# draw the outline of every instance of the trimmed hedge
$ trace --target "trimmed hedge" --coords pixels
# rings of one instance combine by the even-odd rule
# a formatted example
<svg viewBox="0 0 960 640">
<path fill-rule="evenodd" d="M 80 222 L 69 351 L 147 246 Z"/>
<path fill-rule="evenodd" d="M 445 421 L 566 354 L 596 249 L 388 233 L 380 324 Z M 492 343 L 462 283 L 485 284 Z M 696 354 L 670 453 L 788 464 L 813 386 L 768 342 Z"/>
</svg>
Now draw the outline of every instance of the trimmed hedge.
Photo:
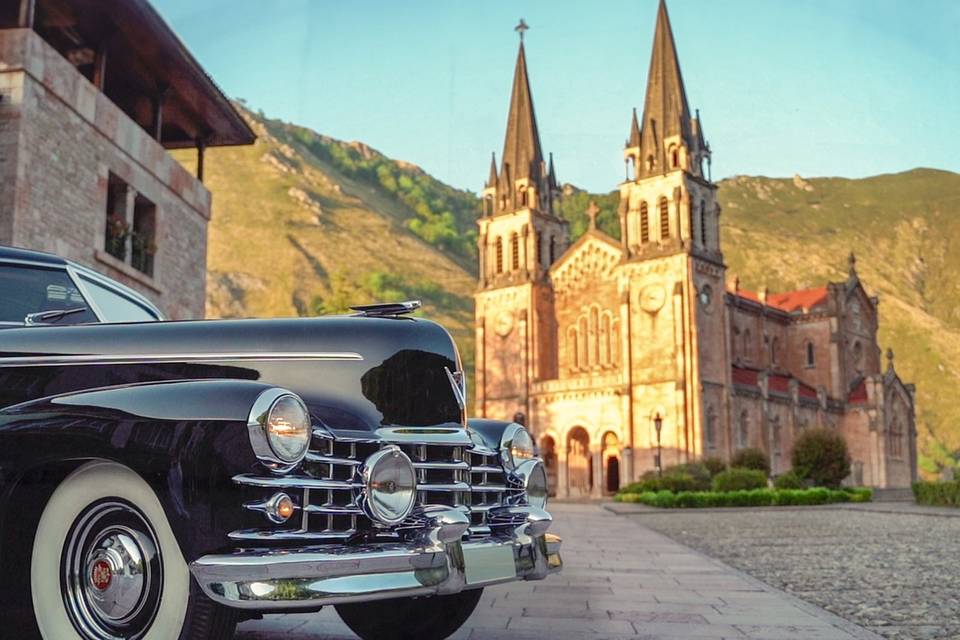
<svg viewBox="0 0 960 640">
<path fill-rule="evenodd" d="M 925 505 L 938 506 L 960 507 L 960 481 L 954 481 L 932 482 L 921 481 L 913 484 L 913 492 L 917 503 Z"/>
<path fill-rule="evenodd" d="M 861 488 L 837 490 L 822 488 L 810 489 L 759 489 L 724 492 L 688 492 L 674 493 L 667 491 L 635 493 L 621 493 L 614 497 L 617 502 L 638 503 L 661 508 L 749 507 L 817 505 L 847 502 L 869 502 L 872 498 L 872 489 Z"/>
<path fill-rule="evenodd" d="M 742 468 L 732 468 L 718 474 L 713 478 L 712 485 L 713 492 L 727 492 L 747 490 L 762 489 L 767 487 L 767 476 L 765 472 L 758 470 Z"/>
</svg>

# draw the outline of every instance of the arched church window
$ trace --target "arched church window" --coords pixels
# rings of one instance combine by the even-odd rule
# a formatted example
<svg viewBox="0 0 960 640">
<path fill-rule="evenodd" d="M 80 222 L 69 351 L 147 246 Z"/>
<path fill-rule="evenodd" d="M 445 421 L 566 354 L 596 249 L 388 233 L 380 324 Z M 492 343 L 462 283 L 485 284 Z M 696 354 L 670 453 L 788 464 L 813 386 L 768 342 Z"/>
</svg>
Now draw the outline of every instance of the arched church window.
<svg viewBox="0 0 960 640">
<path fill-rule="evenodd" d="M 704 432 L 705 448 L 709 450 L 716 448 L 716 435 L 717 419 L 713 407 L 708 407 L 706 414 L 705 428 Z"/>
<path fill-rule="evenodd" d="M 549 245 L 548 266 L 552 265 L 555 260 L 555 240 L 552 235 L 549 239 Z"/>
<path fill-rule="evenodd" d="M 503 259 L 503 243 L 501 237 L 497 237 L 495 245 L 496 257 L 496 273 L 498 274 L 503 273 L 504 262 Z"/>
<path fill-rule="evenodd" d="M 660 228 L 660 237 L 662 241 L 670 237 L 669 211 L 669 205 L 666 197 L 661 197 L 659 202 Z"/>
<path fill-rule="evenodd" d="M 641 243 L 646 243 L 650 240 L 649 216 L 647 203 L 644 200 L 640 205 L 640 239 Z"/>
<path fill-rule="evenodd" d="M 674 147 L 671 152 L 671 165 L 674 169 L 679 167 L 679 149 L 676 147 Z"/>
<path fill-rule="evenodd" d="M 862 345 L 859 341 L 855 341 L 853 348 L 853 357 L 854 367 L 857 374 L 863 374 L 864 369 L 863 360 L 863 350 Z"/>
<path fill-rule="evenodd" d="M 600 362 L 599 355 L 599 312 L 597 307 L 591 307 L 589 315 L 589 366 L 594 367 L 598 366 Z"/>
<path fill-rule="evenodd" d="M 648 171 L 652 170 L 655 164 L 654 157 L 651 153 L 650 155 L 648 155 L 646 159 L 646 163 Z"/>
<path fill-rule="evenodd" d="M 702 247 L 706 248 L 708 243 L 707 234 L 707 213 L 705 201 L 701 199 L 700 204 L 700 239 Z"/>
<path fill-rule="evenodd" d="M 528 194 L 526 188 L 519 188 L 518 191 L 518 200 L 521 207 L 527 206 L 528 198 Z"/>
<path fill-rule="evenodd" d="M 588 346 L 589 340 L 588 323 L 586 315 L 582 315 L 579 319 L 578 324 L 578 368 L 582 370 L 589 366 L 588 355 Z"/>
<path fill-rule="evenodd" d="M 578 334 L 577 329 L 574 325 L 568 328 L 568 341 L 569 359 L 571 363 L 571 367 L 577 370 L 580 366 L 578 343 Z"/>
<path fill-rule="evenodd" d="M 538 230 L 535 234 L 535 247 L 536 261 L 538 265 L 543 265 L 542 246 L 542 235 Z"/>
<path fill-rule="evenodd" d="M 903 433 L 900 424 L 899 419 L 894 419 L 891 423 L 888 432 L 888 453 L 890 457 L 900 458 L 903 454 Z"/>
<path fill-rule="evenodd" d="M 611 327 L 611 317 L 609 313 L 604 313 L 601 328 L 601 361 L 603 365 L 608 366 L 612 363 L 612 350 Z"/>
<path fill-rule="evenodd" d="M 520 266 L 519 246 L 519 238 L 518 234 L 514 232 L 511 236 L 511 266 L 513 271 L 519 270 Z"/>
<path fill-rule="evenodd" d="M 815 355 L 814 346 L 812 341 L 808 341 L 805 346 L 806 358 L 806 366 L 811 368 L 815 366 Z"/>
<path fill-rule="evenodd" d="M 750 421 L 748 412 L 744 409 L 740 415 L 737 431 L 737 436 L 736 443 L 738 448 L 746 448 L 749 442 L 750 428 Z"/>
</svg>

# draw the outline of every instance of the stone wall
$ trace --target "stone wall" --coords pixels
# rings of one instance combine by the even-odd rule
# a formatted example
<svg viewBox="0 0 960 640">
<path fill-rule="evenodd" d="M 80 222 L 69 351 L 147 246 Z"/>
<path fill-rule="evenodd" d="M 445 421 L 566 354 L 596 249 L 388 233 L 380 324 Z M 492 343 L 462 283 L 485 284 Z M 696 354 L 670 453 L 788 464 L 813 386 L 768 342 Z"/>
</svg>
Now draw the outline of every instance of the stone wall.
<svg viewBox="0 0 960 640">
<path fill-rule="evenodd" d="M 142 292 L 173 319 L 204 316 L 207 230 L 210 208 L 210 193 L 141 128 L 31 30 L 0 30 L 0 57 L 6 64 L 0 75 L 0 183 L 0 242 L 56 253 L 108 275 Z M 105 253 L 107 185 L 111 173 L 156 206 L 156 251 L 152 278 Z"/>
</svg>

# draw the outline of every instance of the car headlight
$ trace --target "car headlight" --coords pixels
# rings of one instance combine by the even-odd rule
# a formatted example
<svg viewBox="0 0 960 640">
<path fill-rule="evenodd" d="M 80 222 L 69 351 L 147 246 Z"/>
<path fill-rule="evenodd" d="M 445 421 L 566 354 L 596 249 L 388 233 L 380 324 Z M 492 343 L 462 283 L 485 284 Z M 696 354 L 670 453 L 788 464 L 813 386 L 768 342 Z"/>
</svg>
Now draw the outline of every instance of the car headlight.
<svg viewBox="0 0 960 640">
<path fill-rule="evenodd" d="M 248 421 L 248 430 L 252 447 L 257 457 L 263 462 L 279 470 L 288 470 L 300 462 L 305 456 L 309 446 L 312 434 L 312 426 L 309 413 L 304 403 L 296 394 L 280 389 L 271 389 L 262 393 L 256 400 Z"/>
<path fill-rule="evenodd" d="M 393 525 L 400 523 L 409 515 L 414 505 L 416 494 L 416 472 L 410 459 L 397 446 L 388 446 L 369 456 L 366 460 L 361 471 L 366 490 L 362 506 L 369 517 L 382 524 Z"/>
<path fill-rule="evenodd" d="M 523 463 L 536 457 L 535 445 L 532 436 L 521 424 L 511 423 L 504 431 L 501 438 L 500 451 L 503 464 L 508 471 L 514 471 Z"/>
<path fill-rule="evenodd" d="M 525 463 L 518 469 L 517 473 L 522 479 L 524 483 L 524 488 L 528 504 L 533 507 L 544 509 L 546 506 L 548 498 L 548 485 L 546 469 L 542 461 L 538 460 L 533 460 Z"/>
</svg>

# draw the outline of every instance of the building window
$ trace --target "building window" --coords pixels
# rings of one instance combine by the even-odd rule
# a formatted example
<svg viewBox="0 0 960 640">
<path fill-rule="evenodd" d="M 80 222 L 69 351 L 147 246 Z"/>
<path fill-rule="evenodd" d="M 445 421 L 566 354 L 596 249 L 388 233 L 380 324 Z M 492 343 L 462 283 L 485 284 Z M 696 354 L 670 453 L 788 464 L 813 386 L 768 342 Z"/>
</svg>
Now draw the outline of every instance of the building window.
<svg viewBox="0 0 960 640">
<path fill-rule="evenodd" d="M 105 239 L 104 248 L 106 252 L 121 261 L 125 261 L 127 256 L 126 242 L 130 232 L 130 228 L 127 219 L 127 195 L 129 188 L 127 184 L 112 173 L 108 173 L 108 179 L 105 226 Z"/>
<path fill-rule="evenodd" d="M 496 273 L 500 275 L 503 271 L 504 262 L 503 259 L 503 245 L 502 238 L 498 237 L 496 240 Z"/>
<path fill-rule="evenodd" d="M 587 368 L 588 364 L 588 346 L 589 338 L 587 316 L 581 316 L 578 322 L 578 346 L 577 365 L 580 370 Z"/>
<path fill-rule="evenodd" d="M 599 311 L 597 307 L 591 307 L 589 315 L 589 363 L 590 367 L 594 367 L 598 366 L 600 362 L 599 357 Z"/>
<path fill-rule="evenodd" d="M 611 316 L 608 312 L 603 314 L 603 319 L 601 327 L 601 359 L 603 365 L 608 366 L 612 363 L 612 329 Z"/>
<path fill-rule="evenodd" d="M 536 261 L 538 265 L 543 265 L 542 242 L 542 235 L 539 231 L 535 233 L 535 247 Z"/>
<path fill-rule="evenodd" d="M 654 168 L 655 164 L 654 156 L 650 153 L 647 157 L 646 162 L 647 166 L 647 170 L 650 171 Z"/>
<path fill-rule="evenodd" d="M 815 357 L 814 346 L 812 342 L 808 341 L 805 346 L 806 356 L 806 367 L 811 368 L 815 366 Z"/>
<path fill-rule="evenodd" d="M 133 230 L 131 236 L 131 266 L 152 278 L 154 270 L 154 257 L 157 251 L 156 240 L 156 205 L 146 198 L 138 194 L 134 201 Z"/>
<path fill-rule="evenodd" d="M 568 342 L 569 358 L 571 363 L 572 369 L 578 369 L 580 366 L 578 340 L 578 332 L 576 327 L 572 326 L 568 328 Z"/>
<path fill-rule="evenodd" d="M 749 416 L 746 410 L 743 410 L 740 415 L 736 437 L 736 442 L 737 448 L 747 448 L 749 441 L 749 432 L 750 428 L 749 421 Z"/>
<path fill-rule="evenodd" d="M 671 162 L 673 168 L 679 168 L 679 148 L 674 147 L 671 152 Z"/>
<path fill-rule="evenodd" d="M 555 260 L 555 250 L 556 252 L 555 240 L 552 235 L 549 240 L 549 257 L 548 255 L 549 260 L 548 265 L 552 265 Z"/>
<path fill-rule="evenodd" d="M 527 207 L 528 197 L 527 190 L 524 188 L 520 188 L 518 191 L 518 199 L 521 207 Z"/>
<path fill-rule="evenodd" d="M 891 424 L 888 431 L 888 453 L 890 457 L 899 458 L 903 457 L 903 435 L 899 420 L 894 419 Z"/>
<path fill-rule="evenodd" d="M 644 200 L 640 205 L 640 237 L 641 243 L 645 243 L 649 241 L 650 237 L 649 220 L 649 216 L 647 203 Z"/>
<path fill-rule="evenodd" d="M 519 270 L 520 265 L 519 248 L 519 237 L 517 233 L 513 233 L 511 236 L 511 245 L 510 249 L 511 253 L 511 267 L 513 271 Z"/>
<path fill-rule="evenodd" d="M 708 407 L 706 414 L 706 418 L 704 435 L 705 441 L 705 448 L 711 450 L 716 448 L 716 425 L 717 419 L 713 407 Z"/>
<path fill-rule="evenodd" d="M 752 357 L 752 348 L 751 333 L 749 329 L 745 329 L 742 335 L 743 341 L 743 345 L 742 354 L 745 361 L 750 361 Z"/>
<path fill-rule="evenodd" d="M 660 237 L 662 241 L 670 237 L 669 211 L 669 207 L 667 199 L 665 197 L 661 197 L 659 203 L 660 227 Z"/>
<path fill-rule="evenodd" d="M 860 341 L 855 341 L 853 348 L 853 356 L 854 368 L 857 374 L 862 375 L 864 370 L 863 361 L 863 349 Z"/>
<path fill-rule="evenodd" d="M 700 224 L 701 244 L 703 248 L 706 248 L 708 243 L 707 234 L 707 214 L 705 202 L 701 199 L 700 206 Z"/>
</svg>

